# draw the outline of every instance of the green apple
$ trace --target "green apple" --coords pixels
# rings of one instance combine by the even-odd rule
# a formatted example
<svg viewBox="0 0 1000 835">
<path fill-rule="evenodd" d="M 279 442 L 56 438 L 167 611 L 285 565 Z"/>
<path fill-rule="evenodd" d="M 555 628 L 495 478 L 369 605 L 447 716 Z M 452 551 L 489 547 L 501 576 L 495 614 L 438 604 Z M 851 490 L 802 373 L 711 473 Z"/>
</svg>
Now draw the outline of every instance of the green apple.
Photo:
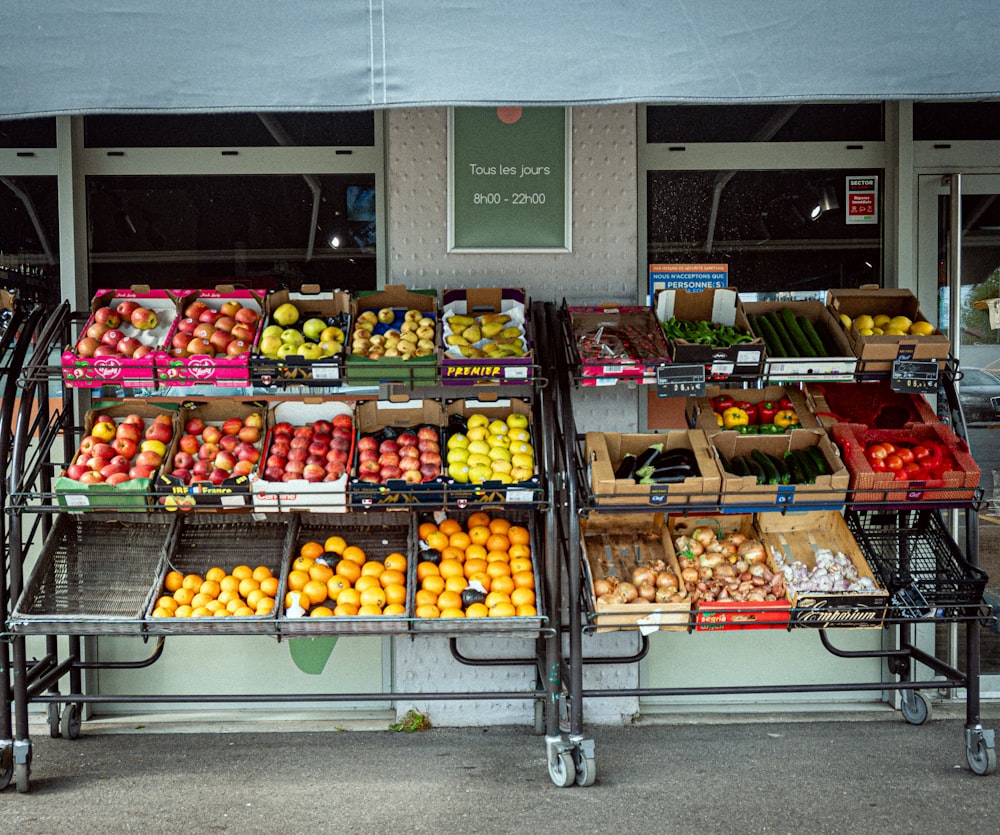
<svg viewBox="0 0 1000 835">
<path fill-rule="evenodd" d="M 287 328 L 281 332 L 281 343 L 290 345 L 296 348 L 306 341 L 302 333 L 292 328 Z"/>
<path fill-rule="evenodd" d="M 341 343 L 345 342 L 345 334 L 341 328 L 334 326 L 329 326 L 323 330 L 319 337 L 319 341 L 335 341 Z"/>
<path fill-rule="evenodd" d="M 343 345 L 341 342 L 334 340 L 323 340 L 318 344 L 324 357 L 329 357 L 337 354 L 342 351 Z"/>
<path fill-rule="evenodd" d="M 262 332 L 262 338 L 265 337 L 272 336 L 277 337 L 280 341 L 280 336 L 284 328 L 279 325 L 273 324 L 264 328 Z"/>
<path fill-rule="evenodd" d="M 271 358 L 277 358 L 278 352 L 282 345 L 280 334 L 273 334 L 262 335 L 259 345 L 260 352 L 265 356 Z"/>
<path fill-rule="evenodd" d="M 299 346 L 286 343 L 282 343 L 278 349 L 276 355 L 278 359 L 284 359 L 289 356 L 293 356 L 297 355 L 298 349 Z"/>
<path fill-rule="evenodd" d="M 302 331 L 308 341 L 319 342 L 322 333 L 327 327 L 325 320 L 317 318 L 311 318 L 302 323 Z"/>
<path fill-rule="evenodd" d="M 305 342 L 298 347 L 298 354 L 307 360 L 319 360 L 322 356 L 322 351 L 319 345 L 314 342 Z"/>
<path fill-rule="evenodd" d="M 274 322 L 285 328 L 296 323 L 299 318 L 299 312 L 296 306 L 287 302 L 280 305 L 273 311 L 272 316 Z"/>
</svg>

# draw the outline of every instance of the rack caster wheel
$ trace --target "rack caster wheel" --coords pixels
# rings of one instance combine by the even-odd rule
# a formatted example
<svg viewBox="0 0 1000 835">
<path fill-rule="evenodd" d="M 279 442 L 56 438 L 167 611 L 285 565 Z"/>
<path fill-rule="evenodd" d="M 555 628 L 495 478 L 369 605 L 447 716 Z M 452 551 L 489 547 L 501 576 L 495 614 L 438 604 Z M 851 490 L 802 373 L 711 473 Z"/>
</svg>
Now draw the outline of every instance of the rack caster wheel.
<svg viewBox="0 0 1000 835">
<path fill-rule="evenodd" d="M 596 761 L 593 756 L 586 756 L 584 752 L 580 748 L 574 749 L 574 763 L 576 772 L 575 779 L 576 786 L 587 787 L 593 785 L 597 777 Z"/>
<path fill-rule="evenodd" d="M 68 739 L 75 739 L 79 737 L 82 724 L 82 710 L 80 704 L 76 703 L 69 703 L 64 707 L 59 725 L 59 729 L 62 736 Z"/>
<path fill-rule="evenodd" d="M 10 785 L 14 775 L 13 750 L 9 745 L 0 750 L 0 791 L 2 791 Z"/>
<path fill-rule="evenodd" d="M 30 769 L 32 754 L 32 748 L 29 740 L 15 740 L 11 749 L 13 757 L 13 771 L 17 793 L 26 793 L 30 791 Z"/>
<path fill-rule="evenodd" d="M 557 787 L 564 788 L 571 786 L 576 779 L 577 775 L 572 753 L 568 751 L 564 751 L 558 753 L 549 759 L 548 767 L 550 778 Z"/>
<path fill-rule="evenodd" d="M 927 722 L 931 715 L 931 704 L 921 692 L 909 690 L 911 691 L 903 691 L 900 707 L 902 716 L 908 723 L 919 726 Z"/>
<path fill-rule="evenodd" d="M 997 755 L 993 731 L 966 730 L 966 757 L 971 770 L 978 775 L 983 776 L 991 775 L 997 771 Z"/>
<path fill-rule="evenodd" d="M 50 738 L 58 738 L 61 736 L 60 725 L 60 715 L 58 703 L 51 702 L 46 705 L 47 717 L 47 722 L 49 729 Z"/>
</svg>

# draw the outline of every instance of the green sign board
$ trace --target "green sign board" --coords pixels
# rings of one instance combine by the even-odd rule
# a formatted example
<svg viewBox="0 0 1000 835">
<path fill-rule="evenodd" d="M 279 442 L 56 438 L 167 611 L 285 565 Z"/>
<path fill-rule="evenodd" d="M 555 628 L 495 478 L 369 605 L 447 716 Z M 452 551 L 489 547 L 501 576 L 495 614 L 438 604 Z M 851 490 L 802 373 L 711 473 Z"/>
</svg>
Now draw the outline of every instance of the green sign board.
<svg viewBox="0 0 1000 835">
<path fill-rule="evenodd" d="M 448 251 L 571 251 L 571 176 L 570 109 L 558 107 L 506 107 L 492 108 L 456 107 L 449 111 Z"/>
</svg>

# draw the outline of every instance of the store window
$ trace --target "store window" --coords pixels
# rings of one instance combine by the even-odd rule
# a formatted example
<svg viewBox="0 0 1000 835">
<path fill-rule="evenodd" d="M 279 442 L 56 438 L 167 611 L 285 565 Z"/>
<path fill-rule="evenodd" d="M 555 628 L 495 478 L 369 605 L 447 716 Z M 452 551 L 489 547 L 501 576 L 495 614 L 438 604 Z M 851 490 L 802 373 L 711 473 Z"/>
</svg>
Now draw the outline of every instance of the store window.
<svg viewBox="0 0 1000 835">
<path fill-rule="evenodd" d="M 0 121 L 0 148 L 12 148 L 29 149 L 52 148 L 56 147 L 56 120 L 52 118 L 29 119 Z"/>
<path fill-rule="evenodd" d="M 917 141 L 952 140 L 993 140 L 1000 139 L 1000 102 L 916 102 L 913 107 L 913 138 Z"/>
<path fill-rule="evenodd" d="M 729 283 L 749 298 L 768 298 L 778 293 L 823 298 L 827 289 L 883 282 L 884 168 L 872 166 L 872 161 L 883 162 L 884 117 L 881 103 L 828 105 L 656 106 L 645 110 L 646 255 L 649 264 L 680 264 L 719 263 L 728 265 Z M 857 215 L 854 185 L 864 178 L 876 184 L 877 196 L 867 217 Z"/>
<path fill-rule="evenodd" d="M 234 114 L 191 116 L 103 116 L 84 119 L 84 134 L 90 168 L 85 168 L 90 289 L 139 283 L 157 287 L 195 287 L 232 282 L 261 289 L 291 288 L 313 283 L 323 289 L 371 290 L 377 286 L 377 243 L 380 169 L 374 112 L 325 114 Z"/>
</svg>

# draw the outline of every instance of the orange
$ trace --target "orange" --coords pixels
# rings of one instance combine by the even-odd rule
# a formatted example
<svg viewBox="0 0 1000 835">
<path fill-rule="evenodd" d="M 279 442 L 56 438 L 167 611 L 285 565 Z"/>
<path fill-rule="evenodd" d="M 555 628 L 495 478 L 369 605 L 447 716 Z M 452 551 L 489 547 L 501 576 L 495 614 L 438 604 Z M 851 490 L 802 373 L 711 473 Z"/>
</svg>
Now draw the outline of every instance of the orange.
<svg viewBox="0 0 1000 835">
<path fill-rule="evenodd" d="M 318 580 L 309 580 L 302 590 L 309 600 L 311 604 L 315 605 L 324 602 L 327 598 L 327 588 L 325 583 Z M 247 603 L 251 604 L 248 598 Z"/>
<path fill-rule="evenodd" d="M 356 616 L 358 613 L 358 606 L 349 604 L 338 604 L 334 610 L 334 616 Z"/>
<path fill-rule="evenodd" d="M 322 562 L 318 562 L 309 567 L 308 572 L 311 579 L 320 581 L 324 583 L 334 575 L 334 570 L 328 565 Z"/>
<path fill-rule="evenodd" d="M 223 590 L 219 595 L 217 599 L 224 605 L 233 599 L 239 598 L 238 591 L 232 590 Z"/>
<path fill-rule="evenodd" d="M 246 565 L 238 565 L 231 571 L 231 575 L 241 580 L 243 579 L 252 578 L 253 573 L 253 569 Z"/>
<path fill-rule="evenodd" d="M 354 545 L 346 546 L 341 556 L 346 560 L 356 562 L 359 566 L 364 564 L 367 560 L 365 553 L 360 547 Z"/>
<path fill-rule="evenodd" d="M 509 549 L 511 543 L 507 536 L 503 534 L 497 534 L 495 533 L 490 536 L 486 543 L 487 550 L 506 553 Z"/>
<path fill-rule="evenodd" d="M 183 579 L 183 575 L 177 571 L 171 571 L 167 573 L 164 582 L 164 589 L 172 593 L 181 587 Z"/>
<path fill-rule="evenodd" d="M 463 563 L 465 556 L 464 550 L 450 545 L 440 550 L 440 560 L 455 560 Z"/>
<path fill-rule="evenodd" d="M 317 606 L 310 610 L 309 615 L 311 617 L 331 617 L 335 614 L 333 610 L 326 606 Z"/>
<path fill-rule="evenodd" d="M 449 536 L 449 545 L 450 547 L 459 549 L 464 552 L 467 547 L 472 543 L 469 535 L 463 531 L 457 531 Z"/>
<path fill-rule="evenodd" d="M 522 557 L 518 558 L 514 558 L 512 557 L 509 563 L 512 574 L 515 573 L 525 571 L 532 572 L 532 565 L 531 560 Z"/>
<path fill-rule="evenodd" d="M 295 607 L 308 608 L 309 604 L 308 598 L 303 591 L 288 591 L 285 596 L 284 601 L 284 605 L 287 610 Z M 225 605 L 228 610 L 234 601 L 231 601 Z M 235 601 L 238 605 L 238 600 Z"/>
<path fill-rule="evenodd" d="M 436 618 L 440 617 L 440 611 L 435 604 L 425 604 L 417 607 L 415 613 L 418 618 Z"/>
<path fill-rule="evenodd" d="M 212 612 L 203 606 L 193 607 L 191 614 L 191 617 L 208 617 L 212 616 Z"/>
<path fill-rule="evenodd" d="M 503 603 L 510 603 L 509 595 L 498 592 L 490 592 L 483 602 L 489 609 L 493 609 L 497 605 Z"/>
<path fill-rule="evenodd" d="M 487 617 L 489 613 L 489 608 L 483 603 L 472 603 L 466 610 L 466 618 L 480 618 Z"/>
<path fill-rule="evenodd" d="M 219 581 L 222 592 L 238 592 L 240 580 L 232 575 L 226 575 L 223 579 Z"/>
<path fill-rule="evenodd" d="M 438 566 L 439 572 L 441 576 L 446 578 L 452 576 L 464 576 L 464 570 L 462 562 L 455 560 L 446 559 L 448 560 L 442 560 Z"/>
<path fill-rule="evenodd" d="M 324 551 L 342 554 L 342 553 L 347 544 L 345 539 L 341 536 L 337 535 L 331 535 L 324 542 Z"/>
<path fill-rule="evenodd" d="M 356 581 L 361 575 L 361 568 L 360 564 L 344 559 L 338 564 L 335 570 L 335 574 L 339 574 L 352 583 Z"/>
<path fill-rule="evenodd" d="M 441 575 L 429 575 L 421 582 L 421 589 L 431 592 L 435 594 L 440 594 L 446 586 L 446 579 Z"/>
<path fill-rule="evenodd" d="M 191 617 L 192 609 L 190 605 L 180 605 L 174 612 L 174 616 L 179 618 L 184 617 Z"/>
<path fill-rule="evenodd" d="M 253 608 L 257 609 L 260 600 L 266 596 L 259 588 L 254 590 L 253 590 L 247 595 L 246 600 L 247 605 Z M 216 599 L 215 601 L 210 601 L 213 603 L 219 603 Z M 209 608 L 213 608 L 210 605 Z"/>
<path fill-rule="evenodd" d="M 446 578 L 445 585 L 445 589 L 461 593 L 468 585 L 466 578 L 458 576 Z"/>
<path fill-rule="evenodd" d="M 181 588 L 187 589 L 193 592 L 197 592 L 204 581 L 204 579 L 201 575 L 193 573 L 189 573 L 182 578 Z"/>
<path fill-rule="evenodd" d="M 534 606 L 535 600 L 535 594 L 533 590 L 529 588 L 520 587 L 513 590 L 510 594 L 511 603 L 518 607 L 526 605 Z"/>
<path fill-rule="evenodd" d="M 155 604 L 155 607 L 169 610 L 171 613 L 177 608 L 179 604 L 177 600 L 171 596 L 165 595 L 158 598 Z"/>
<path fill-rule="evenodd" d="M 503 593 L 509 595 L 513 592 L 516 587 L 515 581 L 511 577 L 504 575 L 493 577 L 492 591 Z"/>
<path fill-rule="evenodd" d="M 239 592 L 239 595 L 245 599 L 253 591 L 259 588 L 259 583 L 251 578 L 247 578 L 240 581 Z M 307 573 L 305 577 L 309 577 Z"/>
<path fill-rule="evenodd" d="M 378 577 L 384 572 L 385 568 L 383 563 L 371 560 L 363 563 L 361 570 L 362 575 Z"/>
<path fill-rule="evenodd" d="M 169 618 L 174 617 L 174 610 L 157 607 L 151 612 L 151 617 L 156 618 Z"/>
<path fill-rule="evenodd" d="M 426 542 L 429 547 L 439 551 L 448 546 L 449 542 L 449 536 L 440 530 L 435 530 L 428 535 Z"/>
<path fill-rule="evenodd" d="M 437 606 L 442 610 L 455 608 L 462 609 L 462 604 L 461 593 L 446 590 L 441 592 L 437 599 Z"/>
<path fill-rule="evenodd" d="M 205 574 L 205 580 L 218 582 L 226 575 L 226 571 L 220 567 L 215 566 L 208 569 Z"/>
<path fill-rule="evenodd" d="M 519 588 L 525 588 L 534 589 L 535 585 L 534 574 L 530 571 L 520 571 L 512 574 L 512 578 L 515 584 Z"/>
<path fill-rule="evenodd" d="M 252 579 L 262 583 L 265 579 L 272 578 L 274 573 L 272 571 L 268 566 L 260 565 L 255 567 L 252 574 Z M 212 579 L 207 576 L 206 574 L 206 579 Z"/>
<path fill-rule="evenodd" d="M 484 545 L 492 533 L 486 525 L 477 525 L 469 528 L 468 536 L 469 536 L 471 542 L 480 545 Z"/>
<path fill-rule="evenodd" d="M 213 600 L 211 596 L 198 592 L 191 598 L 190 604 L 194 610 L 202 608 L 209 602 Z"/>
<path fill-rule="evenodd" d="M 367 604 L 360 607 L 357 614 L 360 616 L 380 616 L 383 614 L 382 607 L 372 604 Z"/>
<path fill-rule="evenodd" d="M 420 524 L 418 530 L 419 539 L 426 542 L 430 534 L 438 530 L 437 525 L 431 521 L 427 521 Z"/>
<path fill-rule="evenodd" d="M 390 603 L 383 608 L 383 615 L 392 616 L 403 616 L 406 612 L 405 604 L 400 603 Z"/>
<path fill-rule="evenodd" d="M 427 561 L 421 561 L 416 568 L 416 576 L 418 581 L 421 581 L 428 576 L 441 573 L 440 572 L 437 565 Z"/>
<path fill-rule="evenodd" d="M 292 564 L 292 568 L 298 570 L 307 571 L 314 565 L 315 561 L 312 557 L 300 556 L 295 559 Z"/>
<path fill-rule="evenodd" d="M 220 584 L 216 581 L 207 579 L 199 587 L 199 593 L 204 594 L 213 599 L 218 597 L 221 590 Z"/>
<path fill-rule="evenodd" d="M 435 604 L 439 593 L 424 589 L 420 589 L 416 591 L 415 600 L 415 604 L 418 608 L 425 605 Z"/>
<path fill-rule="evenodd" d="M 372 587 L 361 592 L 360 599 L 362 607 L 369 606 L 374 606 L 378 608 L 380 614 L 382 608 L 386 602 L 386 596 L 384 590 L 380 587 Z"/>
<path fill-rule="evenodd" d="M 403 571 L 392 569 L 386 569 L 378 578 L 380 585 L 384 588 L 390 585 L 405 585 L 405 575 Z"/>
<path fill-rule="evenodd" d="M 400 584 L 390 584 L 384 587 L 385 597 L 388 605 L 401 605 L 406 603 L 406 587 Z"/>
<path fill-rule="evenodd" d="M 484 559 L 488 551 L 482 544 L 471 543 L 465 550 L 465 559 L 475 559 L 479 558 Z"/>
<path fill-rule="evenodd" d="M 504 603 L 502 602 L 490 608 L 489 613 L 489 617 L 509 617 L 516 616 L 516 608 L 510 603 Z"/>
<path fill-rule="evenodd" d="M 512 544 L 508 551 L 508 553 L 511 559 L 518 558 L 531 558 L 531 549 L 529 545 Z"/>
<path fill-rule="evenodd" d="M 456 519 L 450 518 L 446 518 L 439 523 L 438 526 L 439 531 L 450 537 L 453 534 L 462 530 L 462 526 Z"/>
<path fill-rule="evenodd" d="M 506 534 L 511 544 L 529 545 L 530 541 L 530 533 L 528 529 L 522 526 L 512 525 L 508 530 Z"/>
<path fill-rule="evenodd" d="M 368 575 L 361 575 L 354 584 L 354 588 L 361 592 L 370 588 L 382 588 L 378 578 Z"/>
<path fill-rule="evenodd" d="M 534 605 L 527 604 L 525 605 L 517 606 L 515 614 L 519 617 L 526 617 L 537 616 L 537 610 Z"/>
<path fill-rule="evenodd" d="M 467 526 L 470 530 L 474 527 L 481 526 L 489 526 L 490 522 L 490 517 L 485 511 L 476 511 L 471 513 L 467 519 Z"/>
<path fill-rule="evenodd" d="M 486 558 L 488 563 L 497 562 L 508 563 L 510 558 L 508 554 L 502 551 L 489 551 Z"/>
<path fill-rule="evenodd" d="M 505 534 L 510 527 L 510 523 L 506 519 L 500 518 L 496 518 L 491 520 L 488 526 L 493 534 Z"/>
<path fill-rule="evenodd" d="M 360 593 L 356 589 L 348 588 L 344 588 L 340 593 L 337 600 L 338 605 L 344 605 L 356 607 L 360 605 Z"/>
<path fill-rule="evenodd" d="M 350 587 L 350 583 L 344 577 L 335 574 L 326 582 L 328 596 L 335 601 L 342 590 Z"/>
<path fill-rule="evenodd" d="M 467 559 L 463 565 L 463 569 L 466 577 L 470 577 L 476 573 L 485 571 L 488 565 L 487 561 L 483 558 L 474 558 L 472 559 Z"/>
<path fill-rule="evenodd" d="M 406 556 L 397 552 L 395 552 L 386 556 L 384 563 L 386 570 L 396 570 L 401 572 L 405 572 L 407 567 L 407 560 Z"/>
<path fill-rule="evenodd" d="M 244 602 L 239 598 L 235 598 L 228 603 L 227 603 L 225 608 L 232 614 L 236 614 L 236 611 L 244 607 Z M 304 608 L 308 608 L 308 600 L 303 596 L 298 604 Z"/>
<path fill-rule="evenodd" d="M 463 618 L 467 616 L 461 608 L 451 607 L 440 609 L 440 618 Z"/>
<path fill-rule="evenodd" d="M 509 576 L 511 572 L 508 563 L 501 561 L 493 561 L 488 564 L 486 573 L 490 576 L 495 578 L 501 576 Z"/>
<path fill-rule="evenodd" d="M 249 607 L 244 605 L 232 613 L 235 616 L 242 617 L 253 616 L 256 614 L 255 610 Z"/>
<path fill-rule="evenodd" d="M 472 575 L 468 579 L 470 584 L 474 582 L 479 583 L 486 592 L 491 591 L 493 578 L 484 571 L 482 572 L 478 572 Z"/>
<path fill-rule="evenodd" d="M 257 614 L 262 615 L 270 614 L 276 604 L 274 597 L 261 597 L 257 603 L 256 608 Z"/>
<path fill-rule="evenodd" d="M 324 545 L 318 542 L 313 541 L 309 541 L 302 544 L 300 548 L 300 556 L 314 560 L 321 556 L 325 551 Z"/>
<path fill-rule="evenodd" d="M 176 590 L 173 594 L 173 597 L 176 602 L 181 605 L 187 605 L 191 603 L 195 593 L 189 589 L 181 587 Z"/>
<path fill-rule="evenodd" d="M 303 589 L 306 583 L 311 580 L 309 574 L 305 571 L 294 569 L 288 573 L 287 584 L 290 590 L 298 591 Z"/>
</svg>

